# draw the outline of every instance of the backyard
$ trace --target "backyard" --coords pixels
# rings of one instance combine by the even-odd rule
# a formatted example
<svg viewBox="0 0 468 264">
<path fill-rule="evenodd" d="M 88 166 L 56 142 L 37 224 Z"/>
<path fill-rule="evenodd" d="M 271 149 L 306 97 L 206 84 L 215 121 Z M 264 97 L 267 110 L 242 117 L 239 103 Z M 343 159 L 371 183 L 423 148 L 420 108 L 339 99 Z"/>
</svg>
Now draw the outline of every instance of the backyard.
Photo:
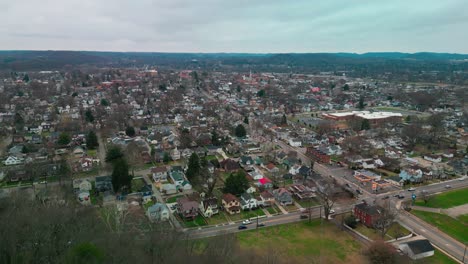
<svg viewBox="0 0 468 264">
<path fill-rule="evenodd" d="M 468 221 L 468 216 L 466 215 L 461 216 L 456 219 L 446 215 L 437 213 L 426 212 L 424 211 L 413 210 L 410 212 L 430 224 L 438 228 L 447 234 L 458 240 L 463 243 L 468 242 L 468 227 L 467 229 Z"/>
<path fill-rule="evenodd" d="M 416 205 L 429 207 L 436 208 L 450 208 L 456 206 L 462 205 L 467 203 L 468 192 L 468 188 L 465 189 L 457 190 L 441 194 L 435 196 L 430 198 L 426 205 L 423 200 L 417 200 L 415 203 Z"/>
<path fill-rule="evenodd" d="M 325 222 L 320 226 L 321 220 L 314 220 L 311 222 L 304 222 L 264 228 L 256 230 L 241 232 L 237 236 L 241 249 L 252 249 L 260 254 L 273 254 L 282 259 L 288 259 L 288 263 L 311 263 L 311 258 L 320 259 L 322 263 L 366 263 L 365 259 L 360 253 L 362 246 L 350 236 L 342 231 L 333 224 Z"/>
<path fill-rule="evenodd" d="M 385 236 L 385 240 L 389 240 L 399 238 L 410 234 L 411 232 L 405 228 L 403 227 L 398 223 L 394 223 L 388 231 Z M 378 230 L 371 228 L 369 228 L 360 223 L 359 223 L 355 229 L 358 232 L 373 240 L 377 240 L 381 239 L 381 236 Z"/>
</svg>

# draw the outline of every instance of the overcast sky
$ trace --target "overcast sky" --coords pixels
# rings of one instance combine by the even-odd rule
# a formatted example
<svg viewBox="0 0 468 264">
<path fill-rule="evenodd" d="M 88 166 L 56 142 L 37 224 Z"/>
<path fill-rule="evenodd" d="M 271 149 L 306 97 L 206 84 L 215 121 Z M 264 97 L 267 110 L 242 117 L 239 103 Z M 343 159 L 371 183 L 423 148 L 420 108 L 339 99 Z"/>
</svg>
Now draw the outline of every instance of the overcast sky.
<svg viewBox="0 0 468 264">
<path fill-rule="evenodd" d="M 38 50 L 79 50 L 189 52 L 254 52 L 258 53 L 275 52 L 364 52 L 387 51 L 417 52 L 422 51 L 468 53 L 468 0 L 287 0 L 136 0 L 0 0 L 0 49 L 15 50 L 23 49 Z"/>
</svg>

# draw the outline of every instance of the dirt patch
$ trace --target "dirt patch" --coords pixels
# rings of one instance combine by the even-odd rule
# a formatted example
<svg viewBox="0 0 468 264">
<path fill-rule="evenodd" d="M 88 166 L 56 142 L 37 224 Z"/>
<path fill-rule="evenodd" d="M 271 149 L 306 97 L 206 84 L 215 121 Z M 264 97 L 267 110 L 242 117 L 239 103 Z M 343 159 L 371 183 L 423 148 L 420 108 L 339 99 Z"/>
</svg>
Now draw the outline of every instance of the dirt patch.
<svg viewBox="0 0 468 264">
<path fill-rule="evenodd" d="M 443 212 L 444 213 L 454 218 L 459 217 L 457 216 L 468 214 L 468 204 L 463 204 L 465 205 L 456 206 L 448 209 L 444 209 Z"/>
</svg>

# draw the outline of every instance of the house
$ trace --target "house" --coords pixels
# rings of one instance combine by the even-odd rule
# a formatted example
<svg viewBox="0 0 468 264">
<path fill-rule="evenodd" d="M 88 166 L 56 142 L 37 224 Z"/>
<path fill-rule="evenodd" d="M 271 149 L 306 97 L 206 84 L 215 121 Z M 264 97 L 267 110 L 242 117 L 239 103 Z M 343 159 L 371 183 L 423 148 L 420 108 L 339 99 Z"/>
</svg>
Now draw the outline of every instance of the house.
<svg viewBox="0 0 468 264">
<path fill-rule="evenodd" d="M 419 183 L 423 181 L 423 173 L 421 169 L 414 167 L 409 167 L 401 170 L 399 175 L 400 179 L 404 181 L 408 181 L 414 183 Z"/>
<path fill-rule="evenodd" d="M 80 158 L 84 156 L 85 154 L 85 150 L 80 146 L 78 146 L 74 148 L 72 154 L 73 152 L 74 157 L 76 158 Z"/>
<path fill-rule="evenodd" d="M 284 188 L 280 188 L 279 189 L 275 189 L 272 193 L 276 201 L 282 205 L 289 205 L 293 204 L 293 201 L 291 193 L 286 189 Z"/>
<path fill-rule="evenodd" d="M 220 166 L 227 172 L 233 172 L 239 170 L 240 168 L 239 163 L 231 159 L 226 159 L 222 161 L 221 160 Z"/>
<path fill-rule="evenodd" d="M 155 203 L 155 204 L 147 208 L 146 214 L 150 221 L 153 222 L 158 222 L 165 221 L 169 220 L 169 210 L 165 204 L 157 203 Z"/>
<path fill-rule="evenodd" d="M 175 149 L 171 150 L 170 155 L 172 160 L 175 161 L 179 160 L 181 157 L 181 153 L 177 148 L 177 146 Z"/>
<path fill-rule="evenodd" d="M 299 170 L 301 167 L 302 166 L 297 164 L 291 167 L 290 168 L 288 172 L 292 175 L 295 175 L 299 173 Z"/>
<path fill-rule="evenodd" d="M 23 145 L 16 145 L 12 147 L 11 147 L 8 152 L 11 155 L 18 156 L 22 154 L 23 152 L 23 147 L 24 149 Z"/>
<path fill-rule="evenodd" d="M 363 203 L 355 205 L 353 212 L 355 217 L 360 220 L 360 222 L 368 227 L 373 227 L 375 223 L 375 222 L 380 216 L 380 214 L 383 210 L 383 208 L 377 205 L 370 205 L 366 203 Z"/>
<path fill-rule="evenodd" d="M 218 201 L 216 197 L 208 197 L 210 198 L 205 198 L 200 201 L 199 209 L 201 213 L 203 216 L 208 218 L 214 215 L 219 213 L 218 206 Z"/>
<path fill-rule="evenodd" d="M 79 202 L 83 205 L 87 205 L 91 204 L 90 193 L 89 191 L 79 191 L 77 197 Z"/>
<path fill-rule="evenodd" d="M 4 159 L 3 164 L 7 166 L 14 165 L 19 165 L 24 163 L 24 158 L 22 158 L 14 156 L 9 156 L 5 161 Z"/>
<path fill-rule="evenodd" d="M 250 166 L 254 165 L 254 159 L 253 161 L 252 157 L 248 156 L 242 156 L 241 158 L 240 156 L 240 161 L 239 161 L 242 167 L 245 168 L 252 167 Z"/>
<path fill-rule="evenodd" d="M 252 177 L 253 180 L 259 180 L 265 177 L 261 174 L 261 173 L 256 170 L 250 172 L 247 174 L 251 177 Z"/>
<path fill-rule="evenodd" d="M 241 210 L 240 203 L 239 199 L 233 195 L 229 193 L 225 194 L 224 194 L 222 198 L 222 205 L 226 212 L 230 214 L 231 215 L 238 213 L 240 213 Z"/>
<path fill-rule="evenodd" d="M 100 192 L 104 192 L 113 190 L 112 183 L 112 177 L 110 176 L 98 176 L 96 177 L 95 178 L 95 189 Z"/>
<path fill-rule="evenodd" d="M 260 179 L 254 184 L 258 187 L 262 187 L 264 189 L 269 189 L 273 188 L 273 183 L 269 178 L 265 177 L 264 177 Z"/>
<path fill-rule="evenodd" d="M 403 243 L 398 246 L 401 251 L 407 255 L 413 260 L 421 259 L 427 257 L 433 256 L 434 254 L 434 248 L 430 242 L 426 239 L 421 239 L 419 240 L 415 240 L 404 243 Z"/>
<path fill-rule="evenodd" d="M 272 163 L 270 163 L 265 166 L 265 167 L 268 172 L 273 173 L 278 173 L 279 171 L 279 169 Z"/>
<path fill-rule="evenodd" d="M 42 142 L 42 137 L 40 135 L 34 134 L 31 137 L 31 143 L 36 144 L 41 144 Z"/>
<path fill-rule="evenodd" d="M 163 166 L 159 167 L 155 167 L 151 168 L 152 177 L 155 182 L 163 181 L 167 181 L 167 174 L 168 170 L 166 166 Z"/>
<path fill-rule="evenodd" d="M 192 186 L 188 180 L 184 180 L 180 186 L 179 185 L 179 189 L 182 189 L 180 190 L 185 191 L 192 190 Z"/>
<path fill-rule="evenodd" d="M 259 199 L 259 205 L 261 205 L 265 207 L 271 206 L 275 203 L 275 199 L 273 195 L 268 191 L 264 191 L 260 194 Z"/>
<path fill-rule="evenodd" d="M 190 198 L 186 197 L 182 197 L 177 199 L 177 208 L 178 212 L 183 218 L 188 219 L 195 219 L 198 215 L 198 210 L 199 206 L 197 201 L 191 200 Z"/>
<path fill-rule="evenodd" d="M 297 199 L 302 200 L 306 200 L 311 198 L 316 197 L 315 192 L 315 190 L 309 187 L 305 186 L 301 184 L 294 184 L 289 187 L 289 189 Z"/>
<path fill-rule="evenodd" d="M 72 183 L 73 189 L 76 191 L 91 191 L 92 187 L 92 185 L 90 181 L 86 179 L 74 179 Z"/>
<path fill-rule="evenodd" d="M 441 156 L 436 155 L 432 155 L 428 154 L 423 156 L 424 159 L 435 163 L 440 163 L 442 160 Z"/>
<path fill-rule="evenodd" d="M 307 156 L 311 157 L 314 161 L 322 163 L 330 163 L 331 159 L 331 156 L 327 154 L 315 147 L 307 147 L 306 154 Z"/>
<path fill-rule="evenodd" d="M 167 195 L 173 194 L 177 193 L 177 188 L 175 184 L 172 184 L 168 183 L 166 184 L 162 184 L 161 187 L 161 191 Z"/>
<path fill-rule="evenodd" d="M 241 208 L 244 210 L 250 210 L 254 209 L 258 207 L 257 201 L 258 200 L 254 198 L 252 194 L 247 193 L 243 193 L 240 198 L 240 199 Z"/>
<path fill-rule="evenodd" d="M 300 139 L 290 138 L 289 138 L 288 142 L 290 146 L 295 147 L 301 147 L 302 145 L 302 141 Z"/>
<path fill-rule="evenodd" d="M 182 171 L 172 169 L 169 173 L 169 176 L 172 181 L 175 185 L 182 185 L 182 184 L 185 180 L 184 175 Z"/>
</svg>

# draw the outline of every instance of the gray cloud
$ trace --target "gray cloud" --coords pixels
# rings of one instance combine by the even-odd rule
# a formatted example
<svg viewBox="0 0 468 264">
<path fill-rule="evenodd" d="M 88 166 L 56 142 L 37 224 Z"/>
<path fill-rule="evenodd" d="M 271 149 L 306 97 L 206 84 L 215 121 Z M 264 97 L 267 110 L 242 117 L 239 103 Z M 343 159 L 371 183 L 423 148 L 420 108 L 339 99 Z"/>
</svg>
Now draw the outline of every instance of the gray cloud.
<svg viewBox="0 0 468 264">
<path fill-rule="evenodd" d="M 468 53 L 468 36 L 465 32 L 468 27 L 468 0 L 394 0 L 390 1 L 360 0 L 345 0 L 323 1 L 301 0 L 288 1 L 280 0 L 242 0 L 232 1 L 210 0 L 172 0 L 168 1 L 156 0 L 45 0 L 41 1 L 27 0 L 17 0 L 0 3 L 0 49 L 43 49 L 79 50 L 146 51 L 189 52 L 342 52 L 395 51 L 411 52 L 426 51 Z"/>
</svg>

